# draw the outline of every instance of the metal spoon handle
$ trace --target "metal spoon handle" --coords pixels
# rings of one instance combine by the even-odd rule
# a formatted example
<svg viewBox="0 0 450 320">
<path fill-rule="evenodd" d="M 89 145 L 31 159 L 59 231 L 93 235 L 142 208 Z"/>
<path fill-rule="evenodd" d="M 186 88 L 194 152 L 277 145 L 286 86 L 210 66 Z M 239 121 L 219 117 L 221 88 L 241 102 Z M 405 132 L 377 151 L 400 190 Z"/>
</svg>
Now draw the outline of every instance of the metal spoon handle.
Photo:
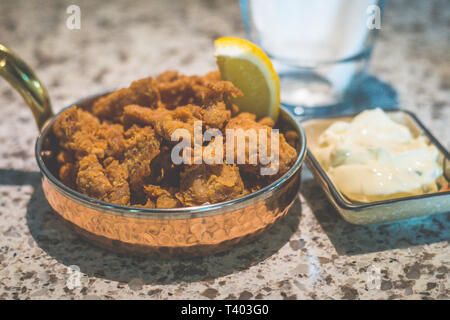
<svg viewBox="0 0 450 320">
<path fill-rule="evenodd" d="M 41 130 L 49 118 L 50 119 L 53 115 L 50 100 L 46 89 L 39 79 L 28 65 L 8 48 L 0 44 L 0 75 L 4 78 L 20 93 L 31 110 L 34 116 L 37 126 Z"/>
</svg>

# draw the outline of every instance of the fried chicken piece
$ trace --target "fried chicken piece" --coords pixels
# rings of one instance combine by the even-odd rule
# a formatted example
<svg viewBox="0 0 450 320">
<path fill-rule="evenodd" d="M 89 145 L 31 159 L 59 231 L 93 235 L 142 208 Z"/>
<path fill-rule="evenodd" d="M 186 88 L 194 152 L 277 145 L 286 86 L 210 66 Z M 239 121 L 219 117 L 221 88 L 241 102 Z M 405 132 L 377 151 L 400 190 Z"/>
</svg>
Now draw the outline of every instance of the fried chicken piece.
<svg viewBox="0 0 450 320">
<path fill-rule="evenodd" d="M 174 192 L 173 188 L 168 190 L 156 185 L 144 185 L 144 192 L 149 196 L 151 201 L 156 204 L 156 208 L 175 208 L 180 207 L 180 203 L 176 197 L 174 196 Z"/>
<path fill-rule="evenodd" d="M 98 119 L 87 112 L 74 106 L 61 114 L 55 122 L 53 129 L 55 135 L 59 140 L 60 145 L 67 150 L 72 150 L 78 159 L 90 154 L 95 154 L 100 160 L 106 156 L 113 156 L 117 158 L 121 158 L 123 153 L 124 145 L 124 139 L 123 135 L 124 131 L 122 124 L 114 124 L 100 123 Z"/>
<path fill-rule="evenodd" d="M 212 128 L 217 128 L 221 130 L 223 129 L 226 123 L 230 120 L 231 116 L 231 111 L 226 109 L 226 104 L 223 102 L 218 102 L 217 104 L 213 104 L 207 107 L 202 117 L 203 120 L 207 129 Z"/>
<path fill-rule="evenodd" d="M 278 162 L 276 159 L 271 153 L 271 129 L 272 128 L 263 123 L 271 124 L 266 120 L 261 123 L 256 122 L 256 115 L 249 113 L 241 113 L 236 117 L 231 119 L 225 129 L 241 129 L 245 131 L 251 130 L 255 133 L 257 145 L 255 149 L 250 149 L 249 144 L 250 138 L 245 136 L 245 149 L 241 150 L 238 147 L 236 136 L 234 139 L 234 149 L 235 163 L 240 155 L 244 159 L 244 164 L 239 164 L 240 168 L 245 171 L 258 175 L 260 174 L 260 168 L 262 167 L 267 168 L 272 167 L 274 172 L 273 179 L 278 178 L 290 169 L 296 159 L 297 153 L 295 149 L 287 143 L 283 134 L 279 132 Z M 260 162 L 259 145 L 260 143 L 259 130 L 266 130 L 267 134 L 267 155 L 272 161 L 267 165 L 261 166 Z M 253 157 L 257 162 L 255 163 L 250 163 Z M 245 152 L 244 156 L 241 152 Z"/>
<path fill-rule="evenodd" d="M 83 129 L 87 131 L 93 131 L 97 129 L 99 125 L 99 120 L 91 114 L 81 109 L 76 106 L 72 106 L 59 115 L 56 120 L 52 128 L 55 135 L 59 140 L 60 144 L 70 142 L 70 139 L 74 134 Z"/>
<path fill-rule="evenodd" d="M 199 86 L 201 82 L 200 77 L 196 76 L 190 76 L 182 75 L 175 71 L 167 71 L 157 77 L 156 79 L 158 82 L 158 89 L 160 93 L 161 101 L 167 109 L 173 109 L 179 106 L 193 103 L 195 91 L 194 87 L 197 83 Z"/>
<path fill-rule="evenodd" d="M 171 112 L 172 117 L 174 120 L 178 120 L 187 123 L 192 123 L 197 120 L 201 120 L 205 114 L 205 110 L 201 107 L 196 105 L 191 104 L 187 104 L 189 105 L 180 106 L 175 109 Z"/>
<path fill-rule="evenodd" d="M 128 172 L 127 168 L 112 157 L 105 159 L 104 164 L 107 168 L 104 168 L 95 155 L 92 154 L 82 158 L 79 162 L 79 169 L 76 178 L 76 185 L 79 191 L 94 198 L 108 202 L 121 205 L 129 205 L 130 201 L 130 190 L 128 184 Z"/>
<path fill-rule="evenodd" d="M 105 149 L 105 156 L 109 157 L 111 156 L 117 159 L 122 159 L 125 145 L 124 132 L 124 127 L 120 124 L 109 124 L 103 123 L 100 127 L 95 133 L 98 138 L 102 140 L 105 140 L 107 145 Z"/>
<path fill-rule="evenodd" d="M 152 109 L 147 108 L 136 105 L 129 105 L 124 108 L 124 112 L 121 121 L 126 125 L 133 123 L 144 125 L 152 125 L 159 136 L 170 142 L 172 135 L 176 129 L 186 129 L 193 137 L 194 121 L 201 121 L 205 125 L 206 129 L 213 128 L 217 128 L 222 129 L 231 117 L 231 113 L 222 101 L 205 109 L 193 104 L 178 107 L 172 111 L 164 108 Z"/>
<path fill-rule="evenodd" d="M 92 111 L 94 115 L 102 119 L 112 120 L 116 122 L 119 121 L 123 112 L 123 108 L 127 105 L 134 104 L 155 108 L 160 104 L 160 94 L 158 90 L 156 79 L 149 77 L 142 79 L 133 82 L 130 87 L 117 90 L 101 98 L 95 102 L 92 108 Z"/>
<path fill-rule="evenodd" d="M 79 169 L 76 181 L 77 187 L 80 192 L 89 196 L 97 199 L 104 200 L 108 198 L 108 194 L 112 192 L 113 187 L 107 177 L 105 170 L 98 160 L 97 156 L 95 154 L 91 154 L 84 157 L 79 161 Z"/>
<path fill-rule="evenodd" d="M 109 193 L 106 201 L 116 204 L 123 205 L 129 205 L 130 201 L 130 188 L 128 182 L 128 169 L 125 164 L 120 164 L 119 161 L 111 157 L 108 158 L 103 161 L 103 165 L 105 166 L 105 174 L 112 186 L 112 189 Z"/>
<path fill-rule="evenodd" d="M 136 105 L 129 105 L 124 108 L 124 113 L 122 117 L 122 121 L 124 124 L 133 123 L 144 125 L 149 125 L 153 126 L 157 134 L 169 142 L 172 142 L 171 137 L 175 130 L 180 129 L 186 129 L 193 137 L 194 121 L 201 120 L 201 117 L 204 110 L 198 106 L 188 105 L 179 107 L 174 110 L 168 110 L 164 108 L 152 109 L 146 108 Z"/>
<path fill-rule="evenodd" d="M 185 166 L 181 174 L 180 191 L 176 196 L 184 206 L 192 206 L 201 205 L 207 203 L 216 203 L 233 199 L 242 195 L 244 191 L 244 186 L 239 171 L 238 167 L 224 164 L 220 165 L 210 165 L 202 164 L 198 165 Z"/>
<path fill-rule="evenodd" d="M 204 80 L 199 84 L 194 86 L 195 96 L 194 103 L 198 105 L 205 106 L 209 106 L 217 103 L 218 102 L 224 102 L 229 109 L 231 106 L 231 98 L 238 97 L 243 95 L 241 91 L 237 88 L 229 81 L 225 81 L 209 82 Z"/>
<path fill-rule="evenodd" d="M 171 111 L 164 108 L 150 109 L 138 105 L 132 104 L 124 107 L 123 114 L 121 118 L 121 122 L 126 126 L 130 126 L 134 124 L 137 124 L 145 126 L 147 125 L 151 125 L 155 128 L 156 123 L 168 120 L 172 120 Z"/>
<path fill-rule="evenodd" d="M 159 91 L 157 87 L 157 81 L 151 77 L 133 81 L 129 88 L 133 94 L 135 98 L 135 102 L 133 103 L 140 105 L 154 108 L 158 107 L 160 99 L 160 95 Z"/>
<path fill-rule="evenodd" d="M 92 111 L 94 115 L 100 118 L 114 120 L 121 116 L 123 106 L 134 103 L 135 102 L 135 98 L 131 91 L 127 88 L 122 88 L 111 93 L 105 96 L 98 99 L 94 104 L 92 108 Z"/>
<path fill-rule="evenodd" d="M 175 71 L 168 71 L 163 73 L 156 78 L 158 89 L 160 93 L 162 103 L 169 109 L 174 109 L 179 106 L 194 104 L 206 108 L 217 104 L 221 102 L 225 103 L 227 109 L 235 111 L 237 107 L 231 103 L 231 98 L 241 96 L 242 92 L 238 89 L 229 81 L 221 81 L 219 71 L 210 72 L 202 77 L 198 76 L 190 76 L 182 75 Z"/>
<path fill-rule="evenodd" d="M 125 139 L 124 161 L 123 162 L 128 169 L 130 189 L 135 192 L 140 193 L 144 184 L 145 179 L 150 175 L 150 162 L 159 154 L 160 142 L 156 136 L 152 127 L 148 126 L 142 128 L 134 125 L 125 132 L 126 141 Z"/>
<path fill-rule="evenodd" d="M 267 126 L 273 128 L 275 125 L 275 123 L 272 118 L 268 117 L 265 117 L 261 119 L 258 122 L 259 124 Z"/>
<path fill-rule="evenodd" d="M 237 163 L 238 159 L 244 159 L 244 163 L 239 165 L 243 168 L 252 167 L 259 168 L 258 162 L 259 150 L 259 130 L 265 130 L 270 136 L 270 127 L 264 125 L 256 122 L 256 116 L 255 114 L 243 112 L 230 120 L 225 129 L 227 133 L 226 140 L 227 145 L 234 144 L 233 154 L 234 158 L 234 163 Z M 244 149 L 241 149 L 238 143 L 238 137 L 241 133 L 246 134 L 248 130 L 248 136 L 243 136 L 245 142 Z M 252 137 L 254 138 L 256 143 L 255 148 L 250 149 Z M 234 137 L 227 135 L 229 134 L 228 130 L 233 131 L 235 135 Z M 227 146 L 225 146 L 225 154 L 231 152 L 227 150 Z M 268 140 L 268 144 L 270 148 L 270 138 Z M 254 161 L 256 163 L 249 163 Z M 231 137 L 234 140 L 230 140 Z"/>
<path fill-rule="evenodd" d="M 192 105 L 187 105 L 178 107 L 172 111 L 170 115 L 171 119 L 160 121 L 155 124 L 155 131 L 168 142 L 172 141 L 172 136 L 177 129 L 184 129 L 188 131 L 193 138 L 194 136 L 194 127 L 195 121 L 201 121 L 204 110 L 198 106 Z"/>
<path fill-rule="evenodd" d="M 91 114 L 83 110 L 73 106 L 58 116 L 53 126 L 53 132 L 58 139 L 61 146 L 67 150 L 72 150 L 78 160 L 79 159 L 90 154 L 94 154 L 100 158 L 103 158 L 108 145 L 106 140 L 98 137 L 97 132 L 100 127 L 100 123 L 98 119 Z"/>
</svg>

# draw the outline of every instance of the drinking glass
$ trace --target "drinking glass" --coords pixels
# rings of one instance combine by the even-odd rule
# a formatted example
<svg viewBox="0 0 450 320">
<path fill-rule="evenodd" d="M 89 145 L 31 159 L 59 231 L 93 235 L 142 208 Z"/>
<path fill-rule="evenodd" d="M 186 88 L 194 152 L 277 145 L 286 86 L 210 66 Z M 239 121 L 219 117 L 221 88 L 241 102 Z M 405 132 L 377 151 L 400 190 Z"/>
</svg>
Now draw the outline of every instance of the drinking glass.
<svg viewBox="0 0 450 320">
<path fill-rule="evenodd" d="M 280 77 L 282 103 L 293 107 L 297 115 L 318 115 L 329 113 L 334 109 L 343 107 L 348 89 L 358 77 L 356 75 L 366 70 L 381 21 L 381 9 L 384 4 L 382 0 L 240 0 L 241 12 L 248 38 L 260 46 L 270 57 Z"/>
</svg>

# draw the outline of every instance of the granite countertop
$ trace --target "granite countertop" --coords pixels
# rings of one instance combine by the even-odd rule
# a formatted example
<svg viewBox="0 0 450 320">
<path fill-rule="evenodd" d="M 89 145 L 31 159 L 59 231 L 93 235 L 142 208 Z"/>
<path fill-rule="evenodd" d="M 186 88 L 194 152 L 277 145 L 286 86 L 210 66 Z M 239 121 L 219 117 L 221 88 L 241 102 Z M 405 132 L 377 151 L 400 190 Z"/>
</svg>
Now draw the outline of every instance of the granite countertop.
<svg viewBox="0 0 450 320">
<path fill-rule="evenodd" d="M 346 223 L 331 206 L 307 169 L 303 174 L 303 181 L 298 200 L 285 218 L 254 242 L 214 256 L 184 260 L 163 260 L 123 257 L 93 247 L 69 231 L 55 216 L 44 197 L 40 183 L 40 176 L 33 152 L 34 142 L 38 133 L 31 114 L 19 95 L 4 80 L 0 80 L 0 101 L 2 105 L 0 130 L 0 299 L 53 299 L 187 299 L 213 298 L 222 299 L 429 299 L 448 299 L 450 291 L 448 275 L 450 259 L 450 214 L 369 227 L 356 226 Z M 203 73 L 215 68 L 212 41 L 220 35 L 244 36 L 237 2 L 221 1 L 109 1 L 100 5 L 93 1 L 77 1 L 82 13 L 81 30 L 68 30 L 65 23 L 67 4 L 61 1 L 48 1 L 45 8 L 35 1 L 0 2 L 0 39 L 24 58 L 35 70 L 50 92 L 54 108 L 58 110 L 79 98 L 110 88 L 125 85 L 137 78 L 153 75 L 170 68 L 190 74 Z M 372 73 L 381 81 L 395 90 L 400 107 L 413 111 L 446 147 L 450 147 L 450 80 L 448 32 L 450 9 L 446 1 L 392 1 L 388 2 L 380 34 L 371 65 Z M 81 273 L 81 287 L 70 289 L 67 282 L 71 274 L 69 266 L 78 266 Z M 370 284 L 371 276 L 379 280 L 379 286 Z"/>
</svg>

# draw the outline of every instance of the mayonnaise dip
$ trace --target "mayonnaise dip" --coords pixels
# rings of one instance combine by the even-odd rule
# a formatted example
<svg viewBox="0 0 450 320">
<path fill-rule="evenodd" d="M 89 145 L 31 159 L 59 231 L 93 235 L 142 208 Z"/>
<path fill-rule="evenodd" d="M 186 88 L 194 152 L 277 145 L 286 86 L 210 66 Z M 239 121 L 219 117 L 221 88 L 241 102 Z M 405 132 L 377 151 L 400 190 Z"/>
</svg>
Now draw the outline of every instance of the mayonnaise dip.
<svg viewBox="0 0 450 320">
<path fill-rule="evenodd" d="M 427 143 L 426 138 L 422 135 L 414 137 L 407 127 L 394 121 L 379 108 L 371 110 L 367 110 L 359 114 L 350 122 L 336 121 L 325 131 L 320 135 L 318 147 L 312 150 L 314 155 L 341 193 L 350 199 L 361 202 L 368 202 L 421 194 L 437 191 L 436 179 L 442 174 L 442 169 L 438 162 L 438 151 L 436 147 Z"/>
</svg>

